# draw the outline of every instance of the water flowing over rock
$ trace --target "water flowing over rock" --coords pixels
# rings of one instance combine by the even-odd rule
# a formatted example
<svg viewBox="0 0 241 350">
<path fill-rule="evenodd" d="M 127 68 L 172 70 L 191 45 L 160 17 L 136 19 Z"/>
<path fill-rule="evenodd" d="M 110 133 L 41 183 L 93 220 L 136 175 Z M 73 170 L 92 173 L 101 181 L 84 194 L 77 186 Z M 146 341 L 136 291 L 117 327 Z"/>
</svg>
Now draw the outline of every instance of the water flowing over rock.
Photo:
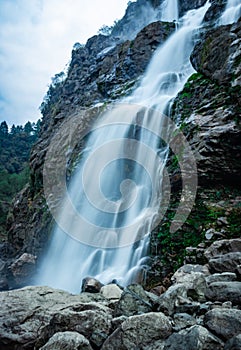
<svg viewBox="0 0 241 350">
<path fill-rule="evenodd" d="M 74 276 L 78 270 L 82 279 L 86 275 L 97 277 L 102 283 L 108 283 L 115 278 L 122 286 L 134 281 L 145 266 L 145 258 L 149 242 L 149 235 L 160 215 L 160 202 L 167 198 L 162 198 L 161 189 L 165 163 L 168 155 L 168 145 L 160 146 L 160 141 L 158 135 L 154 136 L 156 130 L 166 130 L 165 125 L 169 120 L 159 114 L 154 118 L 151 108 L 155 107 L 160 113 L 167 112 L 171 100 L 183 86 L 187 78 L 193 71 L 191 64 L 187 62 L 193 48 L 193 35 L 201 23 L 209 3 L 195 11 L 191 11 L 184 16 L 182 25 L 156 52 L 138 88 L 124 101 L 127 105 L 122 104 L 107 111 L 94 126 L 85 146 L 86 151 L 79 164 L 74 177 L 69 186 L 68 194 L 61 205 L 61 210 L 56 219 L 58 223 L 47 255 L 37 278 L 37 283 L 46 284 L 76 292 L 78 291 Z M 163 132 L 162 138 L 168 143 L 170 128 Z M 187 180 L 187 186 L 195 185 L 195 174 Z M 79 208 L 78 217 L 71 209 L 72 203 Z M 80 244 L 70 239 L 63 231 L 80 241 Z M 47 155 L 47 163 L 52 161 L 52 157 Z M 47 182 L 52 177 L 47 170 Z M 125 188 L 128 184 L 128 196 L 125 196 Z M 94 165 L 96 181 L 92 178 Z M 150 147 L 154 151 L 153 158 L 149 151 Z M 108 131 L 104 132 L 107 125 L 111 125 Z M 108 171 L 102 171 L 108 163 Z M 169 56 L 177 57 L 171 62 Z M 181 54 L 175 56 L 176 50 Z M 99 183 L 100 188 L 93 187 Z M 97 153 L 101 150 L 101 158 Z M 61 254 L 63 259 L 58 261 Z M 114 124 L 121 123 L 121 127 Z M 147 109 L 143 108 L 143 103 Z M 123 264 L 123 260 L 128 262 Z"/>
<path fill-rule="evenodd" d="M 216 81 L 220 84 L 230 84 L 233 86 L 237 86 L 241 84 L 240 78 L 241 72 L 241 66 L 240 61 L 241 53 L 240 49 L 241 43 L 241 21 L 231 27 L 218 27 L 206 33 L 205 37 L 195 48 L 191 56 L 191 60 L 193 65 L 196 70 L 202 73 L 209 78 Z"/>
<path fill-rule="evenodd" d="M 40 137 L 32 152 L 30 164 L 30 184 L 15 198 L 8 222 L 8 241 L 0 245 L 0 289 L 11 289 L 0 293 L 0 349 L 7 350 L 69 349 L 178 350 L 236 350 L 241 348 L 241 304 L 240 175 L 241 171 L 240 88 L 240 3 L 236 0 L 188 1 L 139 0 L 130 3 L 124 18 L 115 25 L 110 35 L 99 34 L 88 40 L 85 46 L 74 46 L 66 80 L 51 87 L 42 106 L 43 119 Z M 51 234 L 54 222 L 49 208 L 57 208 L 62 197 L 49 196 L 47 206 L 43 191 L 43 171 L 46 158 L 54 139 L 57 150 L 65 149 L 65 176 L 70 190 L 70 179 L 75 177 L 76 165 L 83 160 L 92 146 L 99 148 L 116 137 L 139 141 L 150 138 L 154 150 L 162 154 L 162 159 L 168 166 L 169 176 L 163 176 L 163 168 L 158 167 L 158 162 L 142 149 L 136 148 L 135 160 L 146 159 L 151 165 L 151 181 L 160 185 L 161 181 L 170 177 L 171 194 L 170 211 L 153 231 L 151 241 L 149 235 L 155 215 L 160 210 L 160 198 L 155 187 L 154 192 L 156 200 L 146 224 L 143 216 L 140 221 L 140 231 L 134 229 L 130 234 L 142 240 L 116 250 L 99 246 L 90 247 L 72 240 L 63 233 L 56 231 L 56 235 Z M 168 114 L 179 127 L 194 152 L 197 165 L 198 189 L 196 201 L 190 216 L 181 230 L 170 232 L 172 214 L 183 200 L 180 188 L 183 176 L 179 158 L 172 154 L 163 142 L 157 148 L 155 135 L 166 126 L 152 113 L 145 113 L 145 108 L 135 109 L 135 121 L 126 117 L 129 104 L 139 104 Z M 148 177 L 142 176 L 140 168 L 135 171 L 131 162 L 115 166 L 109 161 L 110 169 L 101 171 L 102 192 L 109 201 L 117 202 L 121 208 L 130 204 L 136 193 L 132 182 L 137 181 L 139 193 L 143 182 L 148 183 Z M 78 135 L 86 134 L 93 126 L 102 127 L 101 120 L 115 126 L 107 133 L 92 132 L 92 142 L 84 138 L 71 148 L 69 143 L 70 129 Z M 115 147 L 109 147 L 108 152 L 101 151 L 88 171 L 90 183 L 103 159 L 109 160 L 108 154 L 114 153 Z M 36 268 L 39 273 L 38 282 L 73 291 L 76 295 L 58 289 L 37 286 L 11 290 L 33 282 L 32 273 Z M 91 219 L 93 212 L 87 206 L 93 197 L 84 202 L 82 196 L 80 201 Z M 83 237 L 91 240 L 91 233 L 84 224 L 75 227 L 83 229 Z M 119 169 L 135 175 L 119 186 L 125 178 Z M 105 225 L 109 217 L 97 216 L 96 223 Z M 56 170 L 59 159 L 58 154 L 53 157 L 52 168 Z M 80 295 L 81 280 L 90 275 Z M 152 128 L 152 134 L 141 131 L 144 125 Z M 145 191 L 142 198 L 148 205 L 149 192 Z M 189 245 L 184 257 L 178 249 Z M 110 106 L 112 102 L 121 100 L 122 106 Z M 122 127 L 125 121 L 132 125 L 131 129 Z M 44 266 L 42 252 L 46 252 L 49 248 Z M 113 184 L 112 170 L 119 184 Z M 134 219 L 138 217 L 139 210 L 132 212 Z M 123 149 L 133 149 L 128 142 Z M 115 197 L 108 196 L 108 186 Z M 136 283 L 145 281 L 144 287 Z M 118 202 L 121 194 L 125 200 Z M 100 244 L 109 243 L 104 238 Z M 71 191 L 79 192 L 78 186 Z M 122 112 L 118 118 L 118 107 Z M 96 186 L 92 193 L 97 194 Z M 181 267 L 182 261 L 188 263 Z M 101 202 L 101 211 L 105 209 Z"/>
</svg>

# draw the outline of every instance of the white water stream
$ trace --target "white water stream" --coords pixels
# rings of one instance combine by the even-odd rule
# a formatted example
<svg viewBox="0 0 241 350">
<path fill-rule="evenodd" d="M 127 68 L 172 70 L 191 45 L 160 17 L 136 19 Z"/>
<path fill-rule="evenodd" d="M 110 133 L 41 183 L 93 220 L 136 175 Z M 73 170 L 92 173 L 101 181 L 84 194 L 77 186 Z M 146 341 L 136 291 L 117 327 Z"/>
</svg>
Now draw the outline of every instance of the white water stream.
<svg viewBox="0 0 241 350">
<path fill-rule="evenodd" d="M 189 58 L 193 48 L 197 31 L 210 4 L 207 2 L 205 6 L 198 9 L 189 11 L 179 22 L 178 29 L 155 53 L 152 59 L 140 85 L 132 95 L 124 100 L 122 104 L 106 114 L 97 124 L 89 136 L 84 154 L 69 186 L 69 196 L 80 214 L 84 219 L 81 225 L 70 219 L 67 204 L 63 204 L 60 221 L 68 224 L 68 232 L 79 232 L 90 245 L 83 244 L 71 238 L 56 225 L 50 245 L 42 264 L 36 280 L 36 284 L 44 284 L 70 291 L 75 293 L 79 292 L 82 279 L 87 276 L 92 276 L 98 279 L 103 283 L 108 283 L 115 279 L 122 285 L 126 285 L 134 279 L 145 263 L 149 242 L 149 235 L 151 231 L 153 222 L 159 213 L 162 189 L 162 179 L 168 148 L 151 130 L 161 130 L 163 122 L 162 113 L 168 113 L 171 101 L 183 87 L 187 79 L 194 71 L 191 65 Z M 170 0 L 165 2 L 165 17 L 169 21 L 178 19 L 177 6 L 170 6 L 174 3 Z M 145 112 L 139 105 L 149 107 L 159 111 L 159 117 L 152 118 L 152 114 Z M 92 222 L 91 227 L 86 222 Z M 141 125 L 137 119 L 141 119 Z"/>
<path fill-rule="evenodd" d="M 219 24 L 225 25 L 230 24 L 237 22 L 241 15 L 241 0 L 228 0 L 225 10 L 221 17 L 219 21 Z"/>
</svg>

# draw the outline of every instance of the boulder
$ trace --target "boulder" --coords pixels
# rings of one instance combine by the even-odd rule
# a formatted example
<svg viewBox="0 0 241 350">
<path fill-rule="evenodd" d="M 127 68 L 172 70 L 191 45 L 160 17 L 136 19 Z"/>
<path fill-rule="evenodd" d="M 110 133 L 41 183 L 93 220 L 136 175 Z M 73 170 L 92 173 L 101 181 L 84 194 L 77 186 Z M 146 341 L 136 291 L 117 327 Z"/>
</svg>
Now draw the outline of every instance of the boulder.
<svg viewBox="0 0 241 350">
<path fill-rule="evenodd" d="M 241 310 L 229 309 L 222 308 L 218 308 L 212 310 L 207 313 L 206 314 L 204 318 L 204 324 L 210 331 L 218 336 L 223 339 L 227 340 L 241 333 Z"/>
<path fill-rule="evenodd" d="M 190 283 L 196 275 L 197 276 L 206 276 L 210 274 L 210 273 L 207 266 L 199 265 L 185 264 L 177 270 L 174 274 L 171 279 L 173 283 L 182 283 L 186 282 Z"/>
<path fill-rule="evenodd" d="M 31 254 L 25 253 L 24 253 L 10 265 L 11 274 L 12 274 L 14 281 L 15 288 L 16 287 L 22 286 L 24 285 L 30 281 L 30 277 L 34 272 L 36 268 L 36 261 L 37 257 Z"/>
<path fill-rule="evenodd" d="M 187 290 L 187 295 L 188 297 L 192 297 L 193 300 L 200 301 L 205 301 L 205 296 L 204 296 L 206 288 L 206 285 L 205 276 L 209 275 L 209 271 L 207 267 L 207 266 L 187 264 L 178 269 L 174 274 L 172 278 L 172 281 L 176 283 L 184 283 L 188 285 Z"/>
<path fill-rule="evenodd" d="M 160 297 L 157 304 L 158 305 L 157 309 L 162 312 L 163 312 L 168 315 L 171 315 L 175 313 L 175 312 L 180 313 L 191 313 L 196 311 L 199 307 L 199 303 L 195 302 L 190 298 L 188 296 L 188 291 L 195 292 L 192 288 L 191 284 L 180 283 L 172 286 L 163 294 Z"/>
<path fill-rule="evenodd" d="M 82 303 L 79 295 L 73 295 L 67 292 L 47 287 L 26 287 L 22 289 L 5 292 L 0 292 L 0 302 L 1 306 L 0 315 L 0 344 L 5 350 L 20 349 L 37 349 L 46 344 L 55 333 L 68 331 L 80 333 L 85 337 L 96 347 L 100 347 L 107 337 L 110 331 L 111 327 L 112 312 L 108 307 L 94 302 Z"/>
<path fill-rule="evenodd" d="M 120 327 L 113 333 L 110 336 L 103 345 L 101 349 L 104 350 L 122 350 L 139 349 L 141 348 L 146 349 L 146 346 L 153 344 L 153 342 L 167 338 L 171 334 L 172 330 L 171 322 L 169 320 L 163 313 L 152 313 L 148 313 L 140 315 L 132 316 L 122 323 Z"/>
<path fill-rule="evenodd" d="M 111 300 L 119 300 L 121 297 L 123 291 L 115 284 L 108 284 L 110 285 L 103 286 L 100 291 L 100 292 L 106 299 Z"/>
<path fill-rule="evenodd" d="M 83 292 L 79 294 L 79 298 L 80 302 L 85 303 L 91 303 L 95 302 L 103 304 L 108 306 L 109 302 L 102 294 L 98 293 L 95 293 Z"/>
<path fill-rule="evenodd" d="M 92 277 L 87 277 L 83 279 L 82 284 L 81 290 L 82 292 L 95 293 L 99 293 L 103 285 L 101 282 L 96 279 Z"/>
<path fill-rule="evenodd" d="M 82 335 L 76 332 L 59 332 L 54 334 L 44 346 L 39 349 L 42 350 L 93 350 L 88 340 Z"/>
<path fill-rule="evenodd" d="M 164 350 L 211 350 L 209 349 L 216 350 L 223 350 L 223 342 L 218 338 L 211 333 L 204 327 L 197 325 L 195 325 L 185 330 L 183 330 L 178 333 L 173 334 L 165 341 Z"/>
<path fill-rule="evenodd" d="M 237 278 L 236 274 L 231 272 L 224 272 L 222 273 L 216 273 L 206 277 L 206 282 L 208 285 L 215 282 L 231 282 L 236 280 Z"/>
<path fill-rule="evenodd" d="M 115 312 L 115 316 L 119 316 L 123 315 L 126 316 L 130 316 L 138 314 L 147 313 L 152 311 L 152 303 L 150 299 L 141 285 L 136 284 L 132 284 L 125 288 L 118 303 L 117 303 Z"/>
<path fill-rule="evenodd" d="M 228 240 L 227 239 L 223 240 L 215 241 L 210 247 L 205 250 L 205 257 L 209 260 L 217 256 L 233 252 L 241 252 L 241 239 L 237 238 L 236 239 L 232 239 Z"/>
<path fill-rule="evenodd" d="M 224 350 L 240 350 L 241 348 L 241 334 L 240 334 L 236 336 L 227 341 L 225 344 Z"/>
<path fill-rule="evenodd" d="M 231 252 L 233 253 L 228 253 L 223 255 L 215 256 L 214 258 L 210 259 L 208 264 L 211 272 L 216 272 L 220 273 L 225 272 L 231 272 L 235 273 L 237 266 L 241 264 L 241 252 Z"/>
<path fill-rule="evenodd" d="M 184 313 L 178 313 L 180 314 L 175 314 L 173 317 L 174 325 L 173 329 L 175 332 L 179 332 L 181 330 L 192 326 L 196 324 L 197 323 L 196 319 L 192 316 L 188 314 Z"/>
<path fill-rule="evenodd" d="M 206 290 L 205 294 L 207 299 L 211 300 L 212 301 L 219 301 L 221 302 L 230 301 L 235 305 L 241 305 L 241 282 L 237 282 L 233 281 L 235 282 L 215 282 L 210 284 Z"/>
</svg>

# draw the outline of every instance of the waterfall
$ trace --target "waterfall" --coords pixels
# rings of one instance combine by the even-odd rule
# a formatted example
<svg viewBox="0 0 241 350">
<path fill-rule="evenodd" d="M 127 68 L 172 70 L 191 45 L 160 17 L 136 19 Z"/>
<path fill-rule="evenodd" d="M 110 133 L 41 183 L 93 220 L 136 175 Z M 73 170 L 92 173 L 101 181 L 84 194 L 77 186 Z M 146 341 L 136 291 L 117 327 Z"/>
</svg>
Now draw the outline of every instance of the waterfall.
<svg viewBox="0 0 241 350">
<path fill-rule="evenodd" d="M 165 0 L 161 6 L 161 21 L 166 21 L 168 22 L 177 21 L 179 17 L 178 0 L 174 0 L 170 1 L 171 0 Z"/>
<path fill-rule="evenodd" d="M 193 71 L 189 58 L 195 42 L 195 35 L 210 4 L 207 1 L 206 5 L 196 10 L 191 10 L 180 20 L 179 27 L 156 52 L 140 85 L 130 97 L 123 100 L 121 104 L 113 107 L 98 119 L 87 138 L 86 145 L 80 161 L 68 188 L 68 195 L 63 204 L 62 210 L 57 221 L 59 225 L 55 227 L 49 247 L 36 279 L 36 284 L 44 284 L 74 292 L 79 292 L 82 278 L 92 276 L 107 284 L 114 279 L 122 285 L 126 285 L 135 279 L 146 262 L 150 233 L 155 223 L 162 214 L 161 202 L 165 208 L 165 198 L 162 198 L 162 190 L 168 147 L 160 138 L 158 132 L 166 128 L 166 119 L 161 115 L 168 112 L 171 102 Z M 170 20 L 175 20 L 177 15 L 175 5 L 171 16 L 171 8 L 168 3 L 167 13 Z M 72 207 L 78 212 L 77 216 L 69 215 Z"/>
<path fill-rule="evenodd" d="M 219 25 L 224 25 L 231 24 L 237 22 L 241 15 L 241 0 L 228 0 L 225 10 L 218 22 Z"/>
</svg>

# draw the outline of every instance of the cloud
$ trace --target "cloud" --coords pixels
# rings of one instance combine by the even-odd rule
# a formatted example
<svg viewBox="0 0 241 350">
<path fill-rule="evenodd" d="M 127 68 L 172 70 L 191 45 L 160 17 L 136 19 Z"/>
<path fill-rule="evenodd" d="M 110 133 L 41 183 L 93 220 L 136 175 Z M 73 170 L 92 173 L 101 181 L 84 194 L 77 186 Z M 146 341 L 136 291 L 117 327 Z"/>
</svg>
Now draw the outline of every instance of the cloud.
<svg viewBox="0 0 241 350">
<path fill-rule="evenodd" d="M 112 25 L 114 20 L 123 16 L 128 0 L 122 0 L 9 0 L 0 0 L 0 73 L 1 77 L 0 86 L 0 120 L 7 120 L 8 124 L 23 124 L 29 120 L 34 121 L 41 117 L 38 108 L 42 100 L 52 76 L 63 70 L 65 65 L 69 63 L 72 47 L 75 42 L 85 43 L 88 38 L 94 35 L 103 24 Z"/>
</svg>

